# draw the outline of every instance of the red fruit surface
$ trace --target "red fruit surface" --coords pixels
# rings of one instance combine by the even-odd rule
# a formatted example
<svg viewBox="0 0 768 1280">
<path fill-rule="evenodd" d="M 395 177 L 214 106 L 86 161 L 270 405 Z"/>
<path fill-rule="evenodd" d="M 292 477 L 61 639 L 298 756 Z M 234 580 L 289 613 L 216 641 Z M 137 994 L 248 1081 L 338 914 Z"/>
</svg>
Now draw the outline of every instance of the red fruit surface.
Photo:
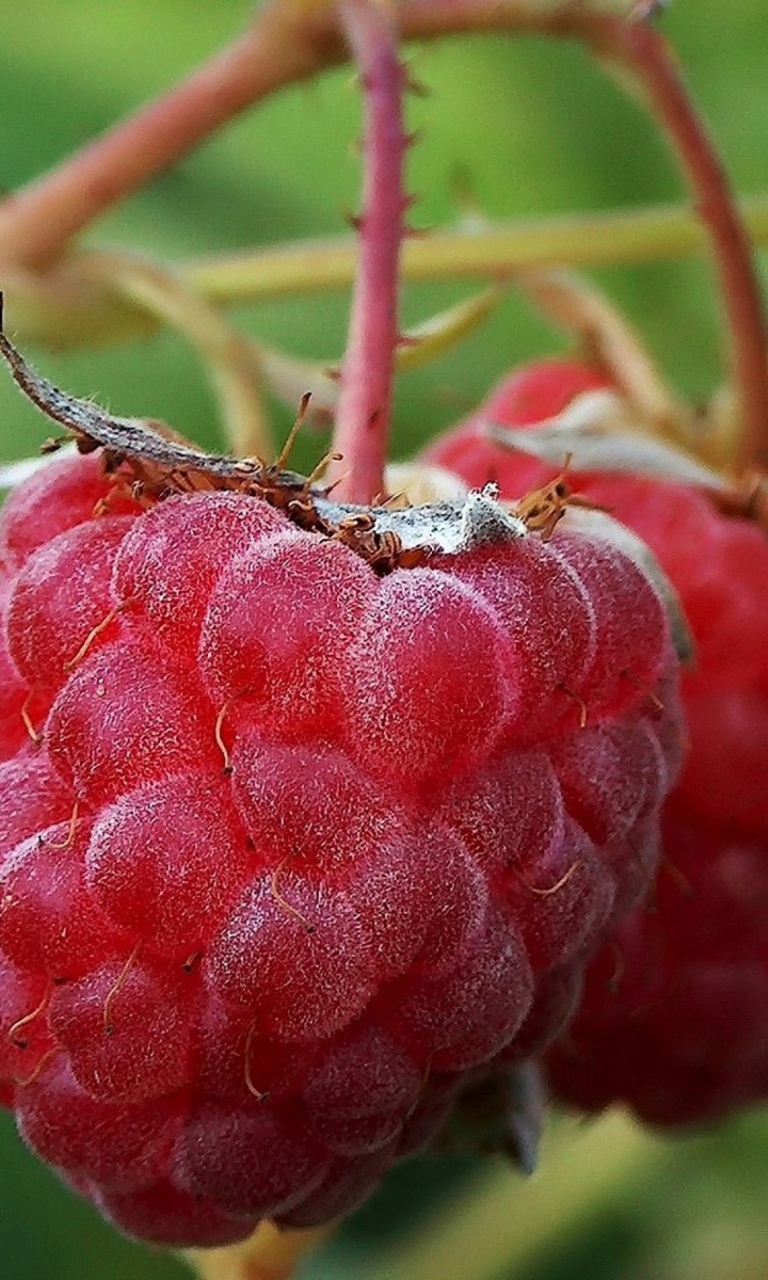
<svg viewBox="0 0 768 1280">
<path fill-rule="evenodd" d="M 460 475 L 472 488 L 481 488 L 490 483 L 497 483 L 503 495 L 518 497 L 541 485 L 542 463 L 523 454 L 512 454 L 485 436 L 485 424 L 527 429 L 559 414 L 577 397 L 585 393 L 607 389 L 611 383 L 604 375 L 572 359 L 545 359 L 522 366 L 494 387 L 478 410 L 457 426 L 436 438 L 425 451 L 425 459 Z"/>
<path fill-rule="evenodd" d="M 168 498 L 146 512 L 114 500 L 94 456 L 54 464 L 13 496 L 0 521 L 6 596 L 2 658 L 9 673 L 0 726 L 0 1086 L 27 1143 L 124 1230 L 160 1244 L 206 1245 L 240 1239 L 264 1216 L 298 1227 L 337 1217 L 359 1203 L 396 1159 L 431 1140 L 466 1081 L 550 1044 L 570 1014 L 587 956 L 644 892 L 656 860 L 658 809 L 676 771 L 679 733 L 674 695 L 656 696 L 669 686 L 670 644 L 665 614 L 654 588 L 625 556 L 601 541 L 514 535 L 381 576 L 342 542 L 301 531 L 252 496 L 220 492 Z M 579 728 L 583 705 L 593 708 L 594 728 Z"/>
<path fill-rule="evenodd" d="M 664 812 L 662 865 L 652 913 L 639 908 L 622 923 L 588 969 L 582 1006 L 566 1037 L 549 1056 L 550 1075 L 561 1099 L 593 1111 L 619 1099 L 652 1124 L 677 1125 L 707 1121 L 768 1095 L 768 928 L 768 790 L 765 785 L 768 754 L 768 539 L 755 525 L 719 514 L 707 497 L 683 485 L 627 475 L 572 472 L 569 478 L 579 494 L 607 509 L 647 540 L 677 590 L 693 631 L 697 662 L 681 681 L 690 742 L 685 767 Z M 511 375 L 489 398 L 483 410 L 432 446 L 429 457 L 476 485 L 496 480 L 503 496 L 517 497 L 552 480 L 556 470 L 485 438 L 481 424 L 486 417 L 528 430 L 567 407 L 563 387 L 576 394 L 589 388 L 590 372 L 576 363 L 541 361 Z M 587 730 L 576 751 L 572 740 L 550 753 L 569 809 L 593 839 L 611 840 L 613 802 L 626 821 L 628 779 L 621 759 L 629 740 L 594 758 L 592 743 L 611 739 L 612 729 Z M 653 812 L 658 795 L 656 745 L 649 742 L 647 783 Z M 636 769 L 640 744 L 634 744 L 632 759 Z M 632 780 L 632 793 L 639 804 L 641 793 Z M 584 803 L 597 805 L 591 818 Z"/>
</svg>

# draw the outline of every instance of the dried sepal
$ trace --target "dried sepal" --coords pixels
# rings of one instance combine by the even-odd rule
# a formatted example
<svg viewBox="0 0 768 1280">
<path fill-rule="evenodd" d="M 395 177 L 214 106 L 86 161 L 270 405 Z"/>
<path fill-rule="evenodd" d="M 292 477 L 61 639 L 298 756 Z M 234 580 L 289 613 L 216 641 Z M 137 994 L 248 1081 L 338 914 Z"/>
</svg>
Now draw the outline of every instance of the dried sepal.
<svg viewBox="0 0 768 1280">
<path fill-rule="evenodd" d="M 625 472 L 686 483 L 716 493 L 727 494 L 732 487 L 726 478 L 690 453 L 649 433 L 644 419 L 628 401 L 614 392 L 606 390 L 586 393 L 574 399 L 560 414 L 537 425 L 535 430 L 522 431 L 489 421 L 485 423 L 485 433 L 497 443 L 555 465 L 562 465 L 564 457 L 571 454 L 574 470 L 597 472 Z"/>
<path fill-rule="evenodd" d="M 445 1128 L 438 1136 L 432 1148 L 441 1153 L 470 1152 L 480 1155 L 500 1154 L 506 1157 L 519 1172 L 529 1176 L 536 1170 L 546 1111 L 546 1091 L 540 1066 L 535 1060 L 529 1060 L 498 1070 L 469 1088 L 461 1095 Z"/>
<path fill-rule="evenodd" d="M 90 401 L 68 395 L 34 370 L 9 339 L 0 331 L 0 351 L 21 391 L 50 419 L 70 432 L 80 452 L 103 449 L 105 469 L 127 484 L 135 497 L 148 505 L 173 493 L 229 489 L 252 495 L 283 511 L 296 525 L 342 541 L 363 558 L 380 574 L 416 565 L 435 552 L 452 553 L 486 542 L 526 536 L 526 525 L 502 509 L 491 486 L 481 493 L 467 493 L 462 486 L 454 486 L 453 495 L 445 500 L 399 509 L 383 504 L 371 506 L 336 502 L 308 479 L 284 468 L 287 448 L 274 465 L 258 459 L 238 459 L 207 453 L 186 442 L 165 425 L 150 419 L 116 417 Z"/>
<path fill-rule="evenodd" d="M 336 503 L 322 496 L 316 497 L 316 509 L 322 521 L 330 528 L 351 527 L 352 520 L 358 520 L 365 533 L 380 538 L 395 537 L 403 554 L 420 550 L 427 554 L 455 554 L 484 544 L 520 539 L 528 534 L 525 524 L 499 501 L 493 485 L 480 492 L 468 492 L 446 500 L 401 508 L 387 506 L 369 507 Z"/>
<path fill-rule="evenodd" d="M 139 496 L 156 499 L 170 492 L 212 488 L 240 488 L 267 496 L 267 491 L 275 497 L 273 504 L 284 507 L 307 488 L 305 479 L 294 472 L 278 470 L 255 458 L 238 459 L 207 453 L 188 443 L 165 424 L 154 419 L 126 418 L 113 415 L 91 401 L 75 397 L 61 390 L 31 366 L 4 333 L 0 332 L 0 353 L 22 393 L 46 416 L 71 434 L 79 450 L 86 453 L 103 448 L 107 471 L 127 468 Z"/>
</svg>

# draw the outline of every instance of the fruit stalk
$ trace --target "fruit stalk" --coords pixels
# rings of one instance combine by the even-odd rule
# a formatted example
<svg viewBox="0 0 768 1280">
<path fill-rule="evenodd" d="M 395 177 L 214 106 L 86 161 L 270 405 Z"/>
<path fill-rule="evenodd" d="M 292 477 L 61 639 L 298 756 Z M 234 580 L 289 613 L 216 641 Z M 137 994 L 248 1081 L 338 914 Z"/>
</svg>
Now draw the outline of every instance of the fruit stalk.
<svg viewBox="0 0 768 1280">
<path fill-rule="evenodd" d="M 365 104 L 363 207 L 359 222 L 360 252 L 352 303 L 347 349 L 343 363 L 338 409 L 333 439 L 334 451 L 343 456 L 329 471 L 330 480 L 338 480 L 337 494 L 343 500 L 368 504 L 382 490 L 391 408 L 394 356 L 398 338 L 399 261 L 407 202 L 403 189 L 404 158 L 407 144 L 402 115 L 404 70 L 399 58 L 397 34 L 387 5 L 380 0 L 345 0 L 340 9 L 361 77 Z"/>
</svg>

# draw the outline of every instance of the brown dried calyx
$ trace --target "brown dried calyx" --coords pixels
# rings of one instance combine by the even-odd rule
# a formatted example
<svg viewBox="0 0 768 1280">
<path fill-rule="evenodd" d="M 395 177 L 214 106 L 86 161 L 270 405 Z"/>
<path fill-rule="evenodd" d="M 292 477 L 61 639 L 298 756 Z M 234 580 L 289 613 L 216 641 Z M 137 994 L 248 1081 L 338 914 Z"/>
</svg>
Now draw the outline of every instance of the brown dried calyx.
<svg viewBox="0 0 768 1280">
<path fill-rule="evenodd" d="M 174 494 L 226 490 L 248 494 L 280 510 L 299 527 L 343 542 L 381 574 L 416 566 L 430 556 L 454 552 L 478 542 L 526 535 L 526 525 L 504 511 L 490 491 L 480 494 L 458 493 L 442 500 L 414 506 L 385 502 L 370 507 L 334 502 L 328 490 L 317 487 L 323 464 L 307 478 L 284 467 L 294 432 L 276 462 L 270 465 L 257 458 L 235 458 L 202 452 L 158 420 L 116 417 L 92 402 L 73 397 L 36 372 L 7 337 L 0 326 L 0 353 L 20 390 L 46 417 L 63 427 L 82 453 L 103 449 L 104 469 L 142 505 L 148 507 Z M 54 451 L 64 441 L 51 439 L 43 447 L 46 452 Z"/>
</svg>

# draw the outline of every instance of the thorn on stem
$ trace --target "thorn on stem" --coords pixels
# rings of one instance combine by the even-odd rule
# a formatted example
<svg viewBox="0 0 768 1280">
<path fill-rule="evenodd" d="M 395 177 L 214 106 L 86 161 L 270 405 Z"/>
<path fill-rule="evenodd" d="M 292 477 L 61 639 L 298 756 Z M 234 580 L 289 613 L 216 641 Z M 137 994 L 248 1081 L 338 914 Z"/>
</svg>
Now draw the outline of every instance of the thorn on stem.
<svg viewBox="0 0 768 1280">
<path fill-rule="evenodd" d="M 433 234 L 434 228 L 430 227 L 418 227 L 408 226 L 404 228 L 403 235 L 405 239 L 414 240 L 426 239 Z"/>
<path fill-rule="evenodd" d="M 404 68 L 404 86 L 406 91 L 415 97 L 421 99 L 425 99 L 431 96 L 432 92 L 431 88 L 423 81 L 414 76 L 406 64 Z"/>
</svg>

